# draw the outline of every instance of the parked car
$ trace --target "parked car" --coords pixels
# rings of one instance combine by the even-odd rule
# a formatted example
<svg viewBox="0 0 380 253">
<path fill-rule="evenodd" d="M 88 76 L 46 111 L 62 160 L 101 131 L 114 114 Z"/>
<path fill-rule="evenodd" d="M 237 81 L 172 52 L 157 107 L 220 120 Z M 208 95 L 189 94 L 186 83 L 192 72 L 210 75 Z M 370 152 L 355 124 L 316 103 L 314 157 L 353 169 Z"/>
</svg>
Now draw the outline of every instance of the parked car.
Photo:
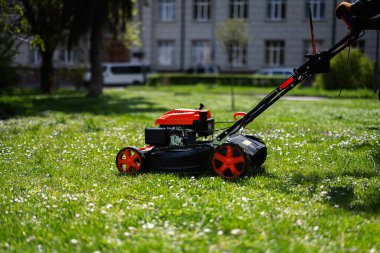
<svg viewBox="0 0 380 253">
<path fill-rule="evenodd" d="M 103 79 L 103 85 L 105 86 L 110 85 L 108 86 L 117 85 L 137 85 L 142 84 L 146 81 L 146 77 L 151 71 L 149 66 L 136 63 L 102 63 Z M 86 70 L 83 80 L 85 86 L 88 86 L 91 80 L 91 72 Z"/>
<path fill-rule="evenodd" d="M 290 76 L 294 74 L 294 73 L 293 69 L 289 68 L 264 68 L 260 70 L 255 73 L 261 75 L 278 76 Z"/>
<path fill-rule="evenodd" d="M 216 65 L 211 65 L 212 64 L 208 65 L 198 65 L 191 67 L 185 71 L 187 72 L 185 73 L 203 74 L 216 74 L 220 73 L 220 67 Z"/>
</svg>

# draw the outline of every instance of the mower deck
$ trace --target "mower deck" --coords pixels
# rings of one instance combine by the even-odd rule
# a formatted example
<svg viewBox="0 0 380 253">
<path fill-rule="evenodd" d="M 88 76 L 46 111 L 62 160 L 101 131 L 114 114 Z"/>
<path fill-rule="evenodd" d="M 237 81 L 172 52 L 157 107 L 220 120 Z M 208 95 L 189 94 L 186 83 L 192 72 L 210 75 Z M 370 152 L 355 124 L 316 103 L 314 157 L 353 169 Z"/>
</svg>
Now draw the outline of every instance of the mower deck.
<svg viewBox="0 0 380 253">
<path fill-rule="evenodd" d="M 265 144 L 259 137 L 251 135 L 238 135 L 222 145 L 215 147 L 212 141 L 198 142 L 192 145 L 181 147 L 149 147 L 138 149 L 132 147 L 128 147 L 121 150 L 116 158 L 116 165 L 121 173 L 131 174 L 143 171 L 147 172 L 152 171 L 170 173 L 189 174 L 193 175 L 213 172 L 222 177 L 228 179 L 233 179 L 241 176 L 248 172 L 250 168 L 255 169 L 259 168 L 265 161 L 267 154 L 267 149 Z"/>
</svg>

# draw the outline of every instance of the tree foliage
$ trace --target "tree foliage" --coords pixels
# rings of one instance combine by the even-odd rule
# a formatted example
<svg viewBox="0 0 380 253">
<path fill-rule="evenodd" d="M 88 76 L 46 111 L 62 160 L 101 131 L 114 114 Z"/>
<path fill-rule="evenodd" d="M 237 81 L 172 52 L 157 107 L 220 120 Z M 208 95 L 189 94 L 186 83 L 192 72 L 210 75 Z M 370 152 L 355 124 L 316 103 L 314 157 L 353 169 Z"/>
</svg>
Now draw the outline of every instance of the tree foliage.
<svg viewBox="0 0 380 253">
<path fill-rule="evenodd" d="M 12 91 L 14 87 L 19 81 L 19 76 L 16 70 L 12 65 L 15 56 L 17 52 L 14 38 L 8 33 L 2 32 L 0 35 L 0 93 L 4 93 L 4 92 L 8 93 Z"/>
<path fill-rule="evenodd" d="M 26 18 L 24 16 L 24 12 L 23 8 L 19 4 L 11 3 L 8 1 L 4 0 L 0 0 L 0 31 L 2 32 L 6 32 L 16 34 L 27 31 L 28 25 Z"/>
<path fill-rule="evenodd" d="M 27 24 L 26 20 L 23 16 L 23 9 L 17 4 L 12 4 L 8 1 L 4 0 L 0 0 L 0 92 L 11 92 L 19 80 L 19 76 L 16 70 L 13 65 L 14 58 L 17 52 L 17 44 L 16 37 L 23 31 L 27 30 Z"/>
<path fill-rule="evenodd" d="M 72 15 L 72 8 L 71 4 L 75 1 L 67 0 L 21 0 L 24 11 L 24 15 L 28 22 L 28 33 L 36 38 L 40 38 L 41 42 L 37 44 L 40 48 L 42 61 L 40 69 L 41 77 L 41 83 L 40 87 L 43 92 L 50 93 L 56 88 L 55 85 L 53 60 L 54 52 L 57 47 L 62 41 L 64 37 L 64 32 L 69 26 Z"/>
</svg>

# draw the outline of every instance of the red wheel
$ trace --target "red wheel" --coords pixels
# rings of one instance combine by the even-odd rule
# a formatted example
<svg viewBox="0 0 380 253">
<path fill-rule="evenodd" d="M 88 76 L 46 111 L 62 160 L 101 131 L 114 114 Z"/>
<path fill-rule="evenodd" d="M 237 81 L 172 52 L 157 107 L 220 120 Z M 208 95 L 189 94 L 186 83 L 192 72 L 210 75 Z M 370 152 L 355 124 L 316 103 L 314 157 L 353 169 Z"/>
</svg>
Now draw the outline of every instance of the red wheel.
<svg viewBox="0 0 380 253">
<path fill-rule="evenodd" d="M 125 148 L 120 151 L 119 152 L 116 157 L 116 164 L 119 171 L 124 174 L 135 174 L 139 172 L 142 166 L 142 153 L 137 149 L 132 147 L 129 147 Z"/>
<path fill-rule="evenodd" d="M 211 155 L 211 163 L 214 170 L 218 175 L 226 179 L 235 179 L 241 176 L 246 172 L 249 167 L 249 157 L 245 154 L 243 149 L 236 145 L 232 144 L 223 144 L 215 149 Z"/>
</svg>

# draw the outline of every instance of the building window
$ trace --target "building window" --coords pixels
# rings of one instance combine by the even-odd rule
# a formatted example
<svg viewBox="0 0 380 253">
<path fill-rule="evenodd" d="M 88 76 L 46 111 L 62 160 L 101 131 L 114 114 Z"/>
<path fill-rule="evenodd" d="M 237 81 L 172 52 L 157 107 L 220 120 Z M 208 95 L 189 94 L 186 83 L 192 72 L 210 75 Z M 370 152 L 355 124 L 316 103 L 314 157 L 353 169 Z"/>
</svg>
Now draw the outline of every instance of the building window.
<svg viewBox="0 0 380 253">
<path fill-rule="evenodd" d="M 229 62 L 232 66 L 237 67 L 243 66 L 247 64 L 247 46 L 240 46 L 242 45 L 236 46 L 237 45 L 233 46 L 232 45 L 229 57 Z"/>
<path fill-rule="evenodd" d="M 159 0 L 159 16 L 161 21 L 174 21 L 176 17 L 176 4 L 175 0 Z"/>
<path fill-rule="evenodd" d="M 245 19 L 248 18 L 248 1 L 246 0 L 230 0 L 230 18 L 241 18 Z"/>
<path fill-rule="evenodd" d="M 158 42 L 158 65 L 163 66 L 170 66 L 174 65 L 174 41 L 167 40 L 163 40 Z"/>
<path fill-rule="evenodd" d="M 283 41 L 266 41 L 266 46 L 265 57 L 266 65 L 271 66 L 279 66 L 284 65 L 285 59 L 285 42 Z"/>
<path fill-rule="evenodd" d="M 306 8 L 305 17 L 308 18 L 309 16 L 309 9 L 311 8 L 313 20 L 321 20 L 325 19 L 325 7 L 326 5 L 325 0 L 306 0 Z"/>
<path fill-rule="evenodd" d="M 41 62 L 41 56 L 40 49 L 38 48 L 33 48 L 29 50 L 29 63 L 34 64 L 40 64 Z"/>
<path fill-rule="evenodd" d="M 267 18 L 270 20 L 282 20 L 286 18 L 286 0 L 267 0 Z"/>
<path fill-rule="evenodd" d="M 66 64 L 75 64 L 77 62 L 77 58 L 75 52 L 71 50 L 72 51 L 70 51 L 66 49 L 61 49 L 59 53 L 59 59 L 61 63 Z"/>
<path fill-rule="evenodd" d="M 194 0 L 193 16 L 194 20 L 199 21 L 209 21 L 211 17 L 211 0 Z"/>
<path fill-rule="evenodd" d="M 313 50 L 312 41 L 310 40 L 306 40 L 308 41 L 304 41 L 304 54 L 303 56 L 307 55 L 311 55 L 313 54 Z M 323 46 L 323 41 L 321 40 L 316 40 L 315 43 L 317 52 L 321 51 L 321 50 Z"/>
<path fill-rule="evenodd" d="M 210 41 L 198 40 L 200 41 L 193 41 L 192 46 L 192 50 L 191 55 L 192 63 L 196 65 L 203 65 L 210 64 L 211 62 L 211 50 Z"/>
</svg>

